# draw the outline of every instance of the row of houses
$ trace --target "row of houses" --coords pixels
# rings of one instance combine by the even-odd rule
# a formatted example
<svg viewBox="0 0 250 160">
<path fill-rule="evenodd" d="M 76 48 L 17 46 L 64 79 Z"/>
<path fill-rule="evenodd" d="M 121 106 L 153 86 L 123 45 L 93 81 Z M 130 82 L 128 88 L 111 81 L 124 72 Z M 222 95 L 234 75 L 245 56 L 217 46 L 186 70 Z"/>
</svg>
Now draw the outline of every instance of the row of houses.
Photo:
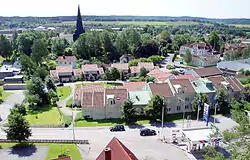
<svg viewBox="0 0 250 160">
<path fill-rule="evenodd" d="M 122 86 L 116 86 L 109 88 L 105 88 L 105 86 L 100 84 L 92 85 L 85 85 L 75 90 L 74 99 L 76 105 L 82 107 L 83 116 L 89 118 L 98 119 L 121 118 L 121 106 L 125 100 L 129 99 L 133 102 L 136 109 L 138 115 L 144 114 L 144 109 L 152 97 L 154 95 L 158 95 L 164 98 L 168 102 L 166 108 L 166 112 L 169 114 L 173 114 L 185 112 L 191 112 L 192 108 L 191 103 L 197 93 L 202 93 L 208 95 L 209 104 L 214 107 L 215 99 L 219 89 L 225 89 L 228 93 L 230 99 L 233 98 L 240 100 L 241 98 L 241 94 L 244 89 L 242 85 L 239 80 L 233 77 L 225 77 L 221 74 L 211 71 L 214 73 L 205 73 L 201 71 L 202 73 L 200 77 L 196 77 L 191 79 L 187 78 L 180 78 L 168 79 L 161 83 L 132 82 L 127 82 Z"/>
<path fill-rule="evenodd" d="M 64 82 L 75 81 L 79 79 L 83 78 L 86 80 L 92 80 L 92 81 L 100 79 L 104 74 L 104 69 L 110 69 L 114 67 L 121 71 L 126 75 L 131 76 L 135 76 L 140 73 L 140 69 L 143 67 L 149 71 L 150 71 L 156 68 L 152 62 L 139 63 L 137 64 L 139 65 L 130 67 L 129 68 L 128 63 L 114 63 L 109 65 L 103 66 L 104 65 L 90 64 L 82 65 L 80 69 L 76 69 L 76 57 L 72 56 L 62 56 L 57 59 L 57 65 L 58 65 L 55 70 L 50 70 L 50 76 L 56 80 L 57 81 Z"/>
</svg>

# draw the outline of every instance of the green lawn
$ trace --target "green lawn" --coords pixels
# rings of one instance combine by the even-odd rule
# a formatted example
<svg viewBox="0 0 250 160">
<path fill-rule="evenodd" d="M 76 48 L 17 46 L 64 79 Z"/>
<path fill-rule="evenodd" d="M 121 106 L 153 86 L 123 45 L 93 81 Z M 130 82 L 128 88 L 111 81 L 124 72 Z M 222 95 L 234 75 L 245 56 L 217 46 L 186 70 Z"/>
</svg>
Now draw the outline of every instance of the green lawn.
<svg viewBox="0 0 250 160">
<path fill-rule="evenodd" d="M 2 98 L 1 96 L 0 99 L 4 100 L 12 94 L 14 93 L 10 92 L 5 92 L 4 93 L 3 86 L 0 86 L 0 90 L 2 90 L 3 92 Z"/>
<path fill-rule="evenodd" d="M 71 95 L 71 90 L 72 90 L 70 86 L 63 86 L 61 87 L 57 87 L 57 95 L 58 95 L 60 100 L 65 100 L 68 96 L 69 98 L 70 93 Z"/>
<path fill-rule="evenodd" d="M 80 154 L 79 150 L 75 144 L 64 144 L 62 146 L 59 144 L 50 144 L 49 147 L 50 145 L 49 151 L 48 151 L 46 159 L 49 160 L 53 158 L 57 158 L 59 156 L 57 155 L 64 154 L 71 156 L 72 160 L 81 160 L 82 158 Z M 62 153 L 61 152 L 61 148 L 63 148 L 62 149 Z"/>
<path fill-rule="evenodd" d="M 117 124 L 121 124 L 125 125 L 126 124 L 124 120 L 120 119 L 116 119 L 98 120 L 84 120 L 84 118 L 82 116 L 82 112 L 79 112 L 76 117 L 75 119 L 74 126 L 77 127 L 87 127 L 104 126 L 112 126 Z M 164 117 L 164 121 L 167 122 L 171 122 L 182 119 L 182 112 L 181 114 L 177 114 L 167 115 Z M 156 123 L 149 120 L 145 119 L 140 119 L 142 120 L 137 120 L 134 124 L 142 125 L 145 124 Z M 159 119 L 157 119 L 156 122 L 157 123 L 161 123 L 161 120 Z"/>
<path fill-rule="evenodd" d="M 71 156 L 72 159 L 74 160 L 78 160 L 82 159 L 82 158 L 79 151 L 78 147 L 74 144 L 65 144 L 59 145 L 61 144 L 55 144 L 39 143 L 35 143 L 32 145 L 39 146 L 49 146 L 49 149 L 47 155 L 46 160 L 49 160 L 53 158 L 57 158 L 59 154 L 65 154 Z M 0 148 L 9 148 L 13 147 L 17 145 L 17 143 L 0 143 Z M 26 146 L 28 145 L 24 145 L 22 146 Z M 62 153 L 61 151 L 62 149 Z"/>
<path fill-rule="evenodd" d="M 61 124 L 61 116 L 57 108 L 58 107 L 42 107 L 42 108 L 35 110 L 28 110 L 28 116 L 27 114 L 26 118 L 30 124 Z"/>
</svg>

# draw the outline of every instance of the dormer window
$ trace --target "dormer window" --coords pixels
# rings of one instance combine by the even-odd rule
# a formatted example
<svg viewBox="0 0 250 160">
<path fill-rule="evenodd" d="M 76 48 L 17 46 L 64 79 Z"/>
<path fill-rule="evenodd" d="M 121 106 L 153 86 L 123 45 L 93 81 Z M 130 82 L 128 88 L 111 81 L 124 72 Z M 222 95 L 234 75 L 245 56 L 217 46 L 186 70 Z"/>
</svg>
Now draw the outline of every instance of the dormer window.
<svg viewBox="0 0 250 160">
<path fill-rule="evenodd" d="M 107 95 L 108 105 L 114 105 L 115 103 L 115 99 L 114 95 Z"/>
</svg>

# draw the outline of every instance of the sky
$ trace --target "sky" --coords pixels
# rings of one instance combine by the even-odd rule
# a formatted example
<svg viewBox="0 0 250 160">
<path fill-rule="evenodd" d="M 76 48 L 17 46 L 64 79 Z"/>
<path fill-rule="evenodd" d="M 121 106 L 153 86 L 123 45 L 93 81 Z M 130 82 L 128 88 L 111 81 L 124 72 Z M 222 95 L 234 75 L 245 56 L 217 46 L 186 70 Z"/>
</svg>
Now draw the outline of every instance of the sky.
<svg viewBox="0 0 250 160">
<path fill-rule="evenodd" d="M 191 16 L 195 17 L 218 18 L 250 18 L 250 0 L 1 0 L 0 5 L 0 16 L 42 16 L 40 17 L 49 16 L 73 16 L 77 14 L 77 5 L 80 4 L 81 10 L 82 15 L 125 15 L 148 16 Z"/>
</svg>

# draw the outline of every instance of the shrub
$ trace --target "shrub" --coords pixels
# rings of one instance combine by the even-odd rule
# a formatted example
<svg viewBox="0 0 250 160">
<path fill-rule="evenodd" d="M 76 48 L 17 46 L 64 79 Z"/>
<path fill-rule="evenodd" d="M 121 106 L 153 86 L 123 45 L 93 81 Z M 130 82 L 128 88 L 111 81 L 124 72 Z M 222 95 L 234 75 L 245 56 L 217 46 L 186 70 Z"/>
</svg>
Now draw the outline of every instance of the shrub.
<svg viewBox="0 0 250 160">
<path fill-rule="evenodd" d="M 74 104 L 73 98 L 70 98 L 66 103 L 66 107 L 71 107 L 72 109 L 73 105 L 73 102 Z"/>
</svg>

